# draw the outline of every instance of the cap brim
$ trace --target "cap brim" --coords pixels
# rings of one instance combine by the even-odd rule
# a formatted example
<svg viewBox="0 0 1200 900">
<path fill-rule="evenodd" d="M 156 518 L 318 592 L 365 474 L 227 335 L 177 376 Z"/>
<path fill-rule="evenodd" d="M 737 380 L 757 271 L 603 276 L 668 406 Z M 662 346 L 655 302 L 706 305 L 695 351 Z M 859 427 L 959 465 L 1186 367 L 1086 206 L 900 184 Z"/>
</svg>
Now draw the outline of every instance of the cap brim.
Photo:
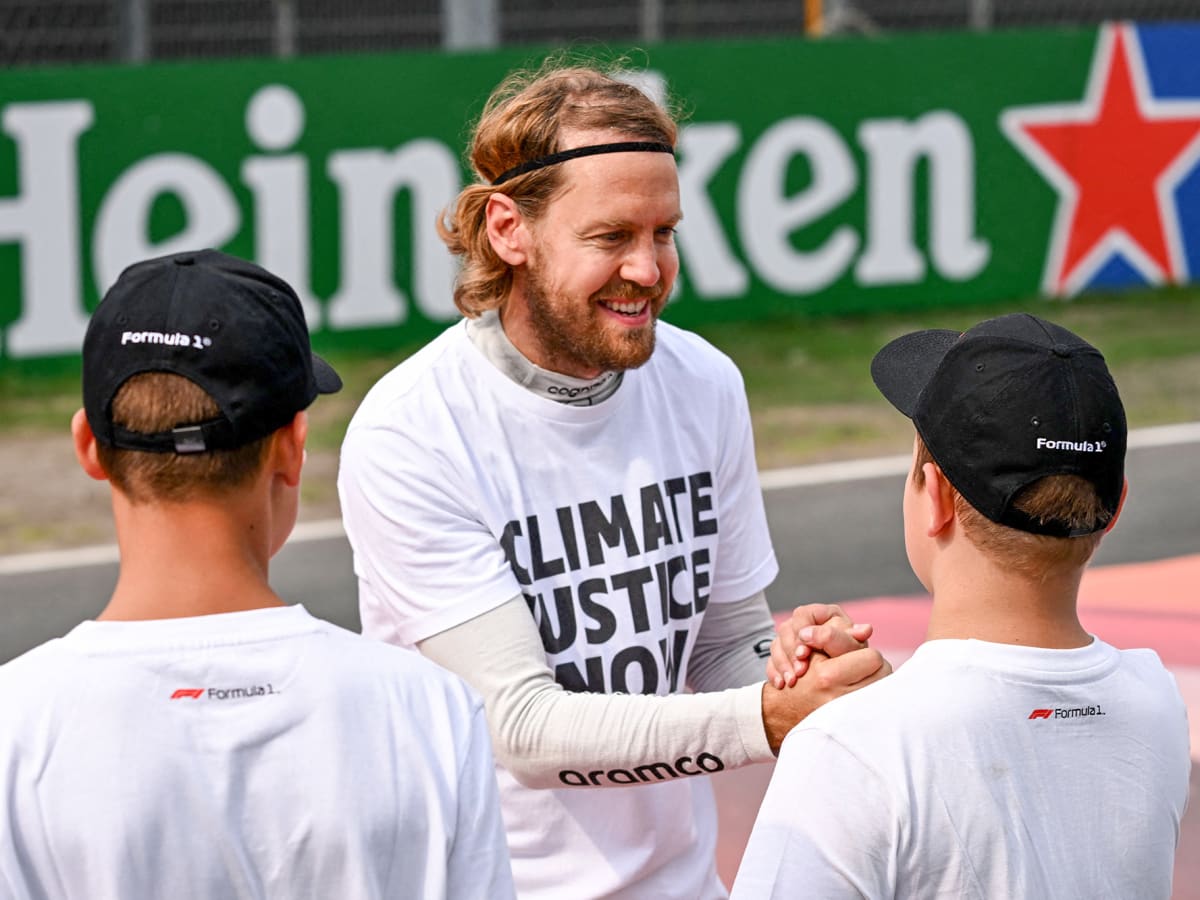
<svg viewBox="0 0 1200 900">
<path fill-rule="evenodd" d="M 343 386 L 343 382 L 331 365 L 314 353 L 312 357 L 312 368 L 315 382 L 319 393 L 326 394 L 338 392 Z"/>
<path fill-rule="evenodd" d="M 933 329 L 907 334 L 892 341 L 879 350 L 871 362 L 871 376 L 877 387 L 887 400 L 907 417 L 912 418 L 919 398 L 948 351 L 962 337 L 960 332 L 942 329 Z"/>
</svg>

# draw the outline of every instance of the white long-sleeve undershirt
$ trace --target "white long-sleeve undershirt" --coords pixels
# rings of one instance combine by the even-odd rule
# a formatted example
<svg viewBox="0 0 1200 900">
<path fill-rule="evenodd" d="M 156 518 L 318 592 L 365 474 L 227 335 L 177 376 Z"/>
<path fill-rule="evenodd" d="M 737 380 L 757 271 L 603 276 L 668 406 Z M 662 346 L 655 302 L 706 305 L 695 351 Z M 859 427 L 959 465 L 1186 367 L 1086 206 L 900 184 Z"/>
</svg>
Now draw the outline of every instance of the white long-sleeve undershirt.
<svg viewBox="0 0 1200 900">
<path fill-rule="evenodd" d="M 523 785 L 536 788 L 564 787 L 560 772 L 626 769 L 710 753 L 727 768 L 773 759 L 762 720 L 763 653 L 774 634 L 773 621 L 761 591 L 741 602 L 709 605 L 688 665 L 688 685 L 694 692 L 664 696 L 568 692 L 554 680 L 536 627 L 523 599 L 519 596 L 484 614 L 420 642 L 422 654 L 460 675 L 484 698 L 496 759 Z"/>
</svg>

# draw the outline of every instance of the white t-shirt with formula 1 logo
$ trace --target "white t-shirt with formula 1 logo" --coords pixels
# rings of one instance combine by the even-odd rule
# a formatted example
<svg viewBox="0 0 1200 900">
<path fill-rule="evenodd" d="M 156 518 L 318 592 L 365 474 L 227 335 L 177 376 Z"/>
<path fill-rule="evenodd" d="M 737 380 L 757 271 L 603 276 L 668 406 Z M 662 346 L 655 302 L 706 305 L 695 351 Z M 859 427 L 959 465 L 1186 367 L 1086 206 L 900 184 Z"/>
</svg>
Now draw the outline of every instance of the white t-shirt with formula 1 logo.
<svg viewBox="0 0 1200 900">
<path fill-rule="evenodd" d="M 0 897 L 18 900 L 96 900 L 100 898 L 170 898 L 174 900 L 290 900 L 305 897 L 357 900 L 512 897 L 513 890 L 487 728 L 480 700 L 463 682 L 416 654 L 364 639 L 293 606 L 153 621 L 90 621 L 0 667 Z"/>
<path fill-rule="evenodd" d="M 1172 676 L 1152 650 L 1119 650 L 1097 639 L 1082 649 L 1047 649 L 969 640 L 926 641 L 893 675 L 816 710 L 786 737 L 732 889 L 735 900 L 799 896 L 893 898 L 897 900 L 984 900 L 1018 898 L 1169 900 L 1174 856 L 1187 797 L 1190 765 L 1186 708 Z"/>
</svg>

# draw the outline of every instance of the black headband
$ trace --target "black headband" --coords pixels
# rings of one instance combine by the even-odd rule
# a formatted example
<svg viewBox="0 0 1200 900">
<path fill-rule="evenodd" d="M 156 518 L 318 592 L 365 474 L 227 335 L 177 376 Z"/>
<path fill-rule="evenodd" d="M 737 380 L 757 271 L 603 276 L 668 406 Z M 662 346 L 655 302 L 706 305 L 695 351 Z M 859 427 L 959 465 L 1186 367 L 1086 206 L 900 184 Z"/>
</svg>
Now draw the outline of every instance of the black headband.
<svg viewBox="0 0 1200 900">
<path fill-rule="evenodd" d="M 651 152 L 674 153 L 674 148 L 667 143 L 650 141 L 628 141 L 580 147 L 555 153 L 523 163 L 504 172 L 492 182 L 492 186 L 497 186 L 517 176 L 569 160 L 581 157 L 607 153 L 636 151 Z"/>
</svg>

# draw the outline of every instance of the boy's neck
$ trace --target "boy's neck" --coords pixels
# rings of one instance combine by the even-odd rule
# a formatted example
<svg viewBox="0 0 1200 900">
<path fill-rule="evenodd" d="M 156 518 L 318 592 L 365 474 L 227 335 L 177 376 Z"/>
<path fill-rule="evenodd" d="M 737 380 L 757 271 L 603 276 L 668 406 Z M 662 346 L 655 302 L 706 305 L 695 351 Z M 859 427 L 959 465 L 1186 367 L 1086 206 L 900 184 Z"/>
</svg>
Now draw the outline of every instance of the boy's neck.
<svg viewBox="0 0 1200 900">
<path fill-rule="evenodd" d="M 1048 581 L 1035 581 L 1002 570 L 994 564 L 980 557 L 976 565 L 941 570 L 932 580 L 933 604 L 926 636 L 927 640 L 952 638 L 981 640 L 995 643 L 1055 649 L 1072 649 L 1089 645 L 1093 639 L 1080 623 L 1077 612 L 1077 600 L 1082 568 Z"/>
<path fill-rule="evenodd" d="M 97 618 L 103 620 L 139 620 L 190 617 L 285 605 L 269 586 L 268 575 L 271 527 L 261 514 L 252 514 L 254 507 L 196 501 L 168 505 L 156 504 L 133 505 L 115 491 L 113 503 L 121 561 L 118 581 L 110 600 Z"/>
</svg>

